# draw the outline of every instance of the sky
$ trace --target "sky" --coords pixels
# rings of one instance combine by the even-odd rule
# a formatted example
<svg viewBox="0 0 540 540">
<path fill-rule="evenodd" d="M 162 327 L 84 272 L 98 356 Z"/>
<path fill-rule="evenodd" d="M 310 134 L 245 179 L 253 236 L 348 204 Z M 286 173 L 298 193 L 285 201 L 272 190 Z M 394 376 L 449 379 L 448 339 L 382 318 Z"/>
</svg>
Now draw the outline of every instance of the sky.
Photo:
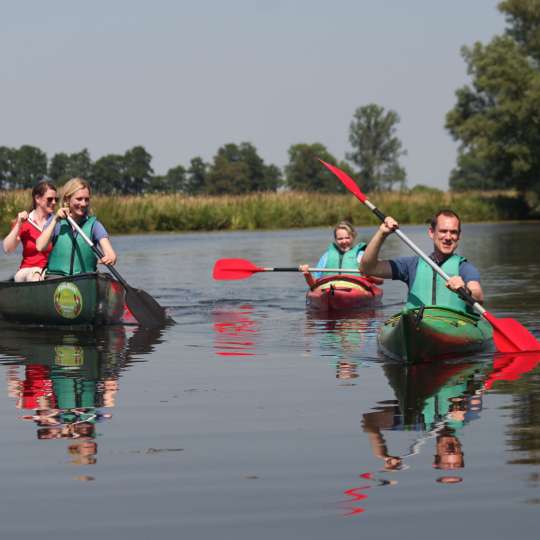
<svg viewBox="0 0 540 540">
<path fill-rule="evenodd" d="M 87 147 L 94 161 L 107 154 L 120 154 L 140 144 L 153 156 L 152 165 L 156 175 L 178 165 L 188 166 L 194 156 L 210 162 L 221 145 L 250 141 L 267 164 L 286 165 L 291 144 L 321 142 L 340 161 L 350 151 L 349 128 L 356 108 L 372 103 L 397 112 L 401 119 L 396 132 L 408 154 L 401 158 L 410 187 L 420 184 L 446 189 L 451 169 L 455 166 L 457 145 L 444 128 L 446 113 L 456 104 L 455 90 L 470 82 L 460 48 L 478 42 L 487 43 L 506 28 L 504 17 L 497 9 L 498 0 L 91 0 L 21 0 L 17 2 L 0 2 L 0 145 L 16 148 L 26 143 L 41 148 L 51 158 L 57 152 L 74 153 Z"/>
</svg>

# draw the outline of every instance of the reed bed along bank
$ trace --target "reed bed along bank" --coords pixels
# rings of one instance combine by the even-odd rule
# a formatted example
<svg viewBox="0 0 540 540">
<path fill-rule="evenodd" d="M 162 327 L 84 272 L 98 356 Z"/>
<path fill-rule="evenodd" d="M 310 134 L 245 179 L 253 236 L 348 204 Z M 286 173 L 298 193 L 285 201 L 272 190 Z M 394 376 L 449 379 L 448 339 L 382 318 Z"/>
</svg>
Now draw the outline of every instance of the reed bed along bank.
<svg viewBox="0 0 540 540">
<path fill-rule="evenodd" d="M 370 211 L 350 194 L 334 195 L 299 192 L 283 192 L 232 196 L 210 197 L 206 196 L 192 197 L 173 194 L 151 194 L 140 196 L 112 196 L 94 195 L 92 201 L 93 211 L 112 234 L 122 234 L 150 232 L 279 229 L 325 226 L 331 226 L 343 219 L 350 219 L 356 226 L 376 224 L 377 220 Z M 456 193 L 431 191 L 406 193 L 391 192 L 370 194 L 370 200 L 386 214 L 395 216 L 402 223 L 424 223 L 437 210 L 444 207 L 450 207 L 459 213 L 465 222 L 496 221 L 522 219 L 528 215 L 526 204 L 513 192 Z M 0 228 L 3 235 L 9 231 L 10 224 L 20 210 L 29 208 L 30 191 L 5 191 L 0 194 Z"/>
</svg>

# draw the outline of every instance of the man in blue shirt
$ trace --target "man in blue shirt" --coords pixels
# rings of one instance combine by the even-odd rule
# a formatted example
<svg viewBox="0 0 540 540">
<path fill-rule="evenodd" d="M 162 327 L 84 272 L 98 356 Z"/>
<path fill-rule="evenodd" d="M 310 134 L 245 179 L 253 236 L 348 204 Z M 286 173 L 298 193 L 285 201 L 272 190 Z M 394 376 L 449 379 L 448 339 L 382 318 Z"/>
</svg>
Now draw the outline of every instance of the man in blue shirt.
<svg viewBox="0 0 540 540">
<path fill-rule="evenodd" d="M 480 275 L 475 266 L 456 254 L 461 232 L 461 224 L 459 216 L 453 210 L 445 209 L 438 212 L 431 221 L 428 233 L 433 242 L 433 251 L 430 258 L 445 270 L 451 277 L 446 283 L 419 256 L 399 257 L 389 260 L 379 260 L 379 252 L 386 238 L 398 228 L 399 224 L 394 218 L 387 216 L 367 246 L 360 264 L 360 269 L 363 273 L 383 278 L 404 281 L 409 287 L 408 305 L 448 305 L 458 308 L 461 301 L 457 295 L 444 296 L 444 287 L 454 292 L 464 286 L 477 302 L 483 303 L 483 292 L 480 283 Z"/>
</svg>

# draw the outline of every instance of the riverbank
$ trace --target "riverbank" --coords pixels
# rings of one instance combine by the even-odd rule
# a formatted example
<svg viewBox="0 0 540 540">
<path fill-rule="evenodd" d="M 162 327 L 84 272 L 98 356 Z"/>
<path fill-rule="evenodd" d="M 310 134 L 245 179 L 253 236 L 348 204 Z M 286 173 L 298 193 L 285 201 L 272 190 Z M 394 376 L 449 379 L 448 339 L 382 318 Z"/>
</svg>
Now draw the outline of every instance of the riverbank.
<svg viewBox="0 0 540 540">
<path fill-rule="evenodd" d="M 350 194 L 338 195 L 298 192 L 263 193 L 240 196 L 198 197 L 170 194 L 152 194 L 141 196 L 93 196 L 92 203 L 94 212 L 112 234 L 125 234 L 151 232 L 276 229 L 331 226 L 343 219 L 351 220 L 356 226 L 376 224 L 376 218 Z M 528 214 L 528 210 L 524 202 L 513 192 L 491 192 L 453 193 L 434 190 L 403 192 L 372 193 L 371 200 L 387 214 L 398 217 L 401 223 L 424 223 L 438 208 L 451 207 L 467 222 L 519 220 Z M 20 190 L 0 193 L 0 231 L 3 236 L 9 231 L 10 224 L 18 212 L 28 207 L 30 192 Z"/>
</svg>

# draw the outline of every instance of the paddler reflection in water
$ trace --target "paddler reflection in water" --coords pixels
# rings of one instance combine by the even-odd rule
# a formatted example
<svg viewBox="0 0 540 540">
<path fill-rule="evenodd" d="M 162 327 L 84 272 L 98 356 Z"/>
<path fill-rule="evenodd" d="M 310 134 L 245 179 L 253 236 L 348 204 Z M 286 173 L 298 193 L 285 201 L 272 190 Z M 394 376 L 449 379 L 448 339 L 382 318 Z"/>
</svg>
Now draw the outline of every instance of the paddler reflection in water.
<svg viewBox="0 0 540 540">
<path fill-rule="evenodd" d="M 345 220 L 338 223 L 334 228 L 334 240 L 323 254 L 317 264 L 316 268 L 338 268 L 346 270 L 350 269 L 358 270 L 360 262 L 367 244 L 360 242 L 355 245 L 357 234 L 351 223 Z M 308 264 L 301 264 L 298 269 L 303 272 L 309 284 L 313 284 L 315 280 L 323 277 L 323 272 L 317 272 L 310 274 Z"/>
<path fill-rule="evenodd" d="M 360 264 L 360 271 L 382 278 L 388 278 L 405 282 L 409 288 L 407 307 L 419 307 L 425 305 L 433 305 L 446 306 L 461 311 L 467 311 L 468 305 L 454 292 L 464 286 L 477 302 L 482 303 L 484 298 L 478 269 L 464 258 L 456 254 L 461 234 L 461 224 L 459 216 L 451 209 L 443 209 L 436 213 L 430 222 L 428 233 L 433 242 L 433 252 L 429 257 L 451 277 L 445 285 L 442 279 L 437 279 L 434 286 L 434 280 L 437 275 L 431 267 L 418 256 L 405 256 L 387 260 L 378 260 L 379 252 L 386 238 L 400 227 L 394 218 L 387 216 L 367 246 Z"/>
<path fill-rule="evenodd" d="M 37 439 L 42 440 L 69 439 L 68 451 L 74 464 L 89 465 L 96 463 L 97 450 L 96 435 L 96 424 L 112 418 L 110 413 L 101 411 L 99 407 L 113 407 L 118 386 L 117 374 L 97 371 L 101 365 L 94 349 L 80 345 L 76 336 L 65 335 L 59 343 L 52 348 L 53 360 L 45 353 L 42 363 L 24 363 L 24 377 L 19 377 L 17 368 L 13 367 L 8 374 L 8 383 L 9 395 L 16 399 L 16 407 L 28 411 L 21 419 L 33 421 L 37 427 Z"/>
<path fill-rule="evenodd" d="M 52 240 L 53 247 L 47 265 L 47 277 L 74 275 L 87 272 L 95 272 L 97 268 L 97 257 L 85 241 L 72 227 L 66 218 L 70 216 L 94 243 L 100 247 L 104 255 L 99 261 L 104 264 L 115 264 L 117 259 L 116 254 L 113 249 L 107 232 L 103 225 L 90 213 L 90 203 L 91 191 L 90 186 L 85 179 L 77 177 L 68 181 L 63 188 L 61 208 L 48 220 L 42 233 L 36 241 L 37 251 L 45 251 Z"/>
<path fill-rule="evenodd" d="M 364 504 L 372 488 L 395 485 L 399 481 L 387 478 L 383 474 L 408 468 L 406 461 L 408 457 L 419 454 L 422 444 L 435 437 L 435 453 L 432 465 L 434 469 L 451 472 L 465 467 L 464 455 L 461 443 L 456 434 L 467 422 L 477 417 L 481 408 L 481 392 L 478 388 L 479 381 L 475 378 L 476 368 L 465 365 L 434 365 L 418 366 L 418 371 L 410 370 L 405 366 L 388 364 L 384 366 L 384 370 L 396 394 L 397 401 L 382 401 L 371 411 L 363 415 L 362 422 L 363 431 L 367 433 L 373 455 L 383 461 L 383 469 L 377 472 L 363 472 L 359 477 L 370 482 L 345 490 L 344 493 L 347 497 L 347 515 L 361 514 L 365 511 Z M 407 452 L 401 454 L 390 452 L 383 431 L 392 432 L 425 432 L 418 436 Z M 439 483 L 451 484 L 461 482 L 462 478 L 452 473 L 435 479 Z"/>
<path fill-rule="evenodd" d="M 418 454 L 420 448 L 428 439 L 436 437 L 436 444 L 433 467 L 444 471 L 465 467 L 463 449 L 457 435 L 458 431 L 466 424 L 480 415 L 482 400 L 481 382 L 476 378 L 476 368 L 467 364 L 461 365 L 433 365 L 417 366 L 411 375 L 406 366 L 388 364 L 383 368 L 398 397 L 398 404 L 393 405 L 383 402 L 375 410 L 363 415 L 362 428 L 368 435 L 373 454 L 384 462 L 384 470 L 396 470 L 403 467 L 403 459 L 407 456 Z M 382 430 L 393 431 L 425 431 L 426 433 L 415 441 L 406 455 L 393 455 L 389 453 L 386 442 L 382 434 Z"/>
</svg>

